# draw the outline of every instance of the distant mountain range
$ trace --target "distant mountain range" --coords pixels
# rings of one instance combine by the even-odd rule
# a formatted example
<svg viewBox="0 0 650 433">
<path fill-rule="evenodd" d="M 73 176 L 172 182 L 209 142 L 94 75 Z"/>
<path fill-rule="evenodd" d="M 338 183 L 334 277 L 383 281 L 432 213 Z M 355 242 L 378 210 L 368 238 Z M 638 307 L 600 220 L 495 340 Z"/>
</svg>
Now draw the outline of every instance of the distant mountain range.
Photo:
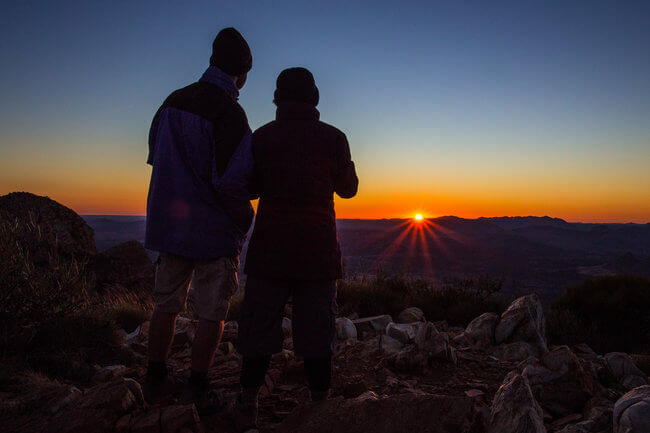
<svg viewBox="0 0 650 433">
<path fill-rule="evenodd" d="M 650 224 L 606 224 L 570 223 L 558 218 L 544 217 L 504 217 L 465 219 L 452 216 L 447 216 L 418 222 L 400 219 L 366 220 L 338 219 L 339 237 L 348 273 L 375 273 L 379 268 L 388 273 L 402 272 L 437 280 L 482 276 L 505 278 L 504 293 L 510 295 L 534 292 L 547 301 L 562 293 L 567 286 L 590 276 L 629 273 L 650 276 Z M 95 237 L 99 251 L 122 242 L 133 239 L 144 241 L 145 218 L 140 216 L 82 216 L 95 231 Z"/>
</svg>

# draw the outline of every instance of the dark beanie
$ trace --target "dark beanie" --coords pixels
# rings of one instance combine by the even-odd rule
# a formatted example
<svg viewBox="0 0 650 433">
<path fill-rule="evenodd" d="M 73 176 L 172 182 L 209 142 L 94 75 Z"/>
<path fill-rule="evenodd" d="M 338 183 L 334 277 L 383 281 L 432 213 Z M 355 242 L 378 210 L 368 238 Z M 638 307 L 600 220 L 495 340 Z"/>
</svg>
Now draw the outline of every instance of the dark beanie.
<svg viewBox="0 0 650 433">
<path fill-rule="evenodd" d="M 215 38 L 212 45 L 212 54 L 210 58 L 210 65 L 217 67 L 227 74 L 234 76 L 240 75 L 248 72 L 252 66 L 252 57 L 250 49 L 246 41 L 236 29 L 231 27 L 221 30 Z"/>
<path fill-rule="evenodd" d="M 301 67 L 295 67 L 283 70 L 279 75 L 276 82 L 276 89 L 274 95 L 274 102 L 291 101 L 308 103 L 315 106 L 319 103 L 319 92 L 312 74 L 309 70 Z"/>
</svg>

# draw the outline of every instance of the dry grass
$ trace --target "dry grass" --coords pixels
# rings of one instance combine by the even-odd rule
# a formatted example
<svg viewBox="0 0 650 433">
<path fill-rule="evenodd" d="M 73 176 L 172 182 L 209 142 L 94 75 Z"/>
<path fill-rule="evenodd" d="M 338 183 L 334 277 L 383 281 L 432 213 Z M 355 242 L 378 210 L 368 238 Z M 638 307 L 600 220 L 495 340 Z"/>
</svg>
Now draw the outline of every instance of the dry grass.
<svg viewBox="0 0 650 433">
<path fill-rule="evenodd" d="M 100 296 L 95 292 L 93 274 L 87 271 L 85 260 L 60 253 L 57 239 L 30 220 L 24 221 L 0 219 L 0 317 L 0 357 L 6 360 L 11 359 L 15 365 L 44 372 L 53 377 L 86 380 L 91 373 L 89 364 L 96 362 L 111 362 L 130 363 L 133 355 L 121 346 L 118 331 L 120 327 L 131 331 L 146 318 L 146 312 L 137 301 L 127 295 L 109 298 Z"/>
</svg>

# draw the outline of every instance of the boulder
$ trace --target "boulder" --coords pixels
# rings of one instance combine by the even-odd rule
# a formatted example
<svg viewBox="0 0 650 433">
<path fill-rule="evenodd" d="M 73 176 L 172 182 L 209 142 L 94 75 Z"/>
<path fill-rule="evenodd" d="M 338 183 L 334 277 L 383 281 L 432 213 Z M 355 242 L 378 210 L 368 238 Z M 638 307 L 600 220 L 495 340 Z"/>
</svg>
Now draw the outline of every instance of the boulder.
<svg viewBox="0 0 650 433">
<path fill-rule="evenodd" d="M 385 334 L 399 341 L 403 344 L 407 344 L 413 341 L 415 337 L 415 330 L 413 326 L 409 324 L 401 324 L 389 323 L 386 328 Z"/>
<path fill-rule="evenodd" d="M 558 432 L 561 433 L 592 433 L 611 432 L 612 424 L 612 404 L 608 401 L 599 401 L 598 404 L 594 405 L 589 409 L 585 410 L 584 417 L 585 419 L 574 424 L 567 425 Z M 555 421 L 552 426 L 558 423 Z"/>
<path fill-rule="evenodd" d="M 621 352 L 612 352 L 604 355 L 604 359 L 607 367 L 612 374 L 621 385 L 627 390 L 648 384 L 647 378 L 644 372 L 639 369 L 628 354 Z"/>
<path fill-rule="evenodd" d="M 428 362 L 434 360 L 441 360 L 451 362 L 455 364 L 457 361 L 455 351 L 449 344 L 449 340 L 447 334 L 438 331 L 433 323 L 427 322 L 418 328 L 415 338 L 415 346 L 420 354 L 421 353 Z"/>
<path fill-rule="evenodd" d="M 473 424 L 476 423 L 473 399 L 466 397 L 458 397 L 435 395 L 401 394 L 380 398 L 375 393 L 365 393 L 354 399 L 337 398 L 316 404 L 297 407 L 275 430 L 281 432 L 304 433 L 328 433 L 332 432 L 343 433 L 383 433 L 406 432 L 431 433 L 457 433 L 473 431 Z"/>
<path fill-rule="evenodd" d="M 344 317 L 341 317 L 336 319 L 335 325 L 336 329 L 336 335 L 337 339 L 342 340 L 357 339 L 357 329 L 352 321 L 348 318 Z"/>
<path fill-rule="evenodd" d="M 499 316 L 495 313 L 484 313 L 471 321 L 466 328 L 464 334 L 472 343 L 478 347 L 484 348 L 493 345 L 495 341 L 495 330 L 499 320 Z"/>
<path fill-rule="evenodd" d="M 509 343 L 521 341 L 529 343 L 538 356 L 547 351 L 547 347 L 545 339 L 545 325 L 543 311 L 541 303 L 536 295 L 533 294 L 521 297 L 512 302 L 502 315 L 500 320 L 495 329 L 495 340 L 496 344 Z"/>
<path fill-rule="evenodd" d="M 527 379 L 524 376 L 511 372 L 505 379 L 494 397 L 487 432 L 490 433 L 546 433 L 546 429 L 543 421 L 543 411 L 535 399 Z"/>
<path fill-rule="evenodd" d="M 385 331 L 387 325 L 393 321 L 390 315 L 381 315 L 370 317 L 362 318 L 352 321 L 356 328 L 358 337 L 363 340 L 371 338 Z"/>
<path fill-rule="evenodd" d="M 645 433 L 650 432 L 650 385 L 646 385 L 634 389 L 626 393 L 615 403 L 613 415 L 613 433 Z"/>
<path fill-rule="evenodd" d="M 573 414 L 582 412 L 587 402 L 596 392 L 596 383 L 594 377 L 584 370 L 579 360 L 568 346 L 557 346 L 542 356 L 539 363 L 533 362 L 525 367 L 522 374 L 528 381 L 536 399 L 545 410 L 556 417 L 563 417 Z"/>
<path fill-rule="evenodd" d="M 97 251 L 92 228 L 74 211 L 46 197 L 24 192 L 15 192 L 0 197 L 0 220 L 16 222 L 21 225 L 29 225 L 33 228 L 38 226 L 38 230 L 24 230 L 27 236 L 33 235 L 33 239 L 25 239 L 25 245 L 29 245 L 43 241 L 50 246 L 55 245 L 58 253 L 68 256 L 74 256 L 78 258 L 83 258 L 95 255 Z M 40 260 L 38 251 L 34 251 L 36 260 Z"/>
<path fill-rule="evenodd" d="M 398 323 L 411 323 L 424 321 L 424 315 L 423 311 L 419 308 L 415 307 L 409 307 L 400 312 L 397 319 Z"/>
<path fill-rule="evenodd" d="M 404 347 L 404 343 L 387 335 L 380 335 L 380 348 L 383 353 L 390 354 L 397 354 Z"/>
</svg>

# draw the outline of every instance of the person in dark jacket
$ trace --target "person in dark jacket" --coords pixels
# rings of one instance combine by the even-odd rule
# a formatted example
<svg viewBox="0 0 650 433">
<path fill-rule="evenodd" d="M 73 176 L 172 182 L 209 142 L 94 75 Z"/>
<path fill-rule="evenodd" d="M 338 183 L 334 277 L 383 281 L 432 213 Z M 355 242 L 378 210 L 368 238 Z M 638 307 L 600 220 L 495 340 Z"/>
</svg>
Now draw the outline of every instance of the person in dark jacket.
<svg viewBox="0 0 650 433">
<path fill-rule="evenodd" d="M 345 134 L 336 128 L 320 121 L 318 109 L 319 93 L 311 73 L 302 67 L 283 70 L 277 79 L 274 102 L 277 106 L 276 119 L 253 133 L 254 187 L 260 198 L 257 215 L 246 258 L 245 271 L 247 279 L 239 323 L 238 348 L 243 357 L 241 376 L 242 391 L 233 409 L 235 423 L 241 431 L 255 427 L 257 412 L 257 394 L 268 367 L 271 354 L 281 351 L 283 342 L 282 321 L 285 304 L 292 297 L 292 333 L 295 352 L 304 358 L 306 376 L 313 401 L 327 398 L 330 386 L 332 346 L 335 328 L 336 296 L 336 280 L 342 278 L 341 253 L 337 236 L 333 194 L 349 199 L 357 194 L 358 180 Z"/>
<path fill-rule="evenodd" d="M 175 381 L 168 375 L 166 364 L 178 315 L 185 307 L 190 284 L 193 288 L 194 308 L 200 319 L 193 343 L 191 373 L 186 398 L 193 401 L 201 414 L 214 409 L 217 402 L 210 397 L 207 374 L 220 339 L 231 296 L 237 288 L 238 257 L 254 214 L 250 201 L 249 185 L 253 166 L 250 129 L 244 111 L 236 101 L 253 62 L 248 43 L 234 28 L 221 30 L 214 40 L 210 65 L 199 81 L 172 93 L 157 111 L 150 129 L 148 163 L 153 166 L 148 198 L 145 245 L 147 249 L 158 251 L 154 293 L 154 310 L 150 324 L 147 373 L 144 390 L 148 400 L 155 400 L 172 390 Z"/>
</svg>

